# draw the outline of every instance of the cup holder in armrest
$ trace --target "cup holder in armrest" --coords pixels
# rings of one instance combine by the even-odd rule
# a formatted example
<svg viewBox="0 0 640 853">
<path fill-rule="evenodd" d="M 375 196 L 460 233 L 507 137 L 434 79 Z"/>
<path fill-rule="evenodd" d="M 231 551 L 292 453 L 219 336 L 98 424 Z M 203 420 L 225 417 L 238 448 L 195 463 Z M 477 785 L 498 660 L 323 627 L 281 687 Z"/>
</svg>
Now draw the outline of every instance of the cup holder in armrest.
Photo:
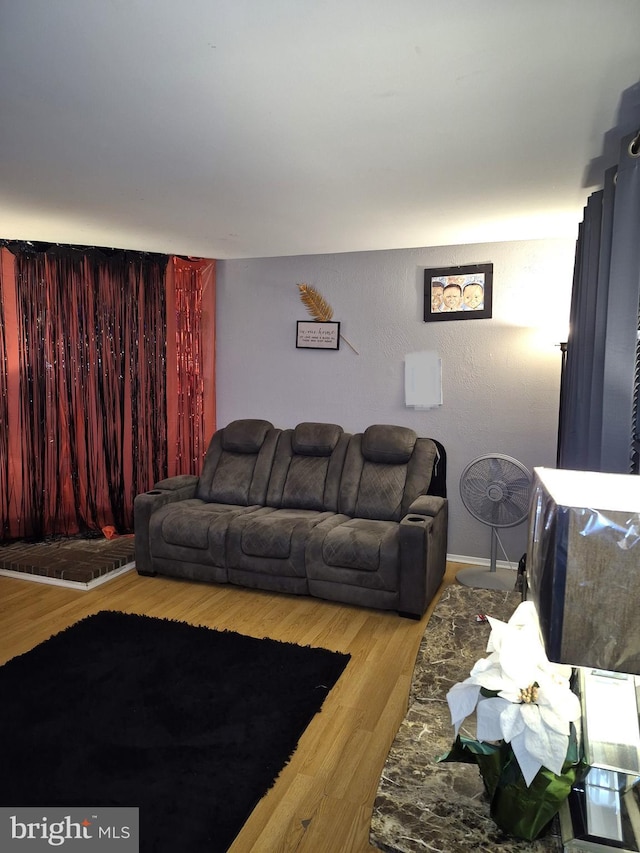
<svg viewBox="0 0 640 853">
<path fill-rule="evenodd" d="M 406 521 L 416 523 L 420 523 L 424 521 L 425 517 L 423 516 L 411 515 L 406 517 Z"/>
<path fill-rule="evenodd" d="M 151 495 L 158 495 L 162 494 L 162 491 L 158 489 L 154 489 L 146 492 L 146 494 Z"/>
</svg>

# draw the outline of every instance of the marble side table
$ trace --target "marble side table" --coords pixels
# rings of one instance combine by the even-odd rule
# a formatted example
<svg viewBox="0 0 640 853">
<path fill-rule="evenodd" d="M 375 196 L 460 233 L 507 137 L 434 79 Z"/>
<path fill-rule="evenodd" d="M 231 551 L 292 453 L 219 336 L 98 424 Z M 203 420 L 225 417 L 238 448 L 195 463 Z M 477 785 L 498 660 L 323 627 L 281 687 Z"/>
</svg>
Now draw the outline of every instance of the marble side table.
<svg viewBox="0 0 640 853">
<path fill-rule="evenodd" d="M 454 735 L 445 694 L 453 684 L 466 678 L 475 661 L 485 655 L 490 626 L 476 621 L 476 615 L 482 613 L 507 621 L 520 601 L 520 593 L 472 589 L 455 584 L 445 590 L 429 621 L 417 655 L 409 699 L 409 709 L 393 743 L 381 776 L 371 822 L 370 841 L 374 848 L 389 853 L 461 853 L 471 851 L 549 853 L 563 850 L 557 818 L 545 837 L 532 842 L 519 841 L 503 834 L 489 816 L 489 804 L 477 766 L 459 763 L 437 763 L 436 758 L 450 750 Z"/>
</svg>

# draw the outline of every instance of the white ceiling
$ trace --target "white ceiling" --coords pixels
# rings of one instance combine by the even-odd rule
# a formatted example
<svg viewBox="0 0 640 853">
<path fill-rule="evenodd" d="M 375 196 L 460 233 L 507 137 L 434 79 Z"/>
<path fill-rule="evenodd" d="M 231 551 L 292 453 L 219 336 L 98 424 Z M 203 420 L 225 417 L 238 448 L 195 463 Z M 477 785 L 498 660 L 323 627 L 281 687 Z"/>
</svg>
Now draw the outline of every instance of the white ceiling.
<svg viewBox="0 0 640 853">
<path fill-rule="evenodd" d="M 118 247 L 221 259 L 398 248 L 574 236 L 590 186 L 599 184 L 611 141 L 640 122 L 640 2 L 636 0 L 0 0 L 0 238 Z"/>
</svg>

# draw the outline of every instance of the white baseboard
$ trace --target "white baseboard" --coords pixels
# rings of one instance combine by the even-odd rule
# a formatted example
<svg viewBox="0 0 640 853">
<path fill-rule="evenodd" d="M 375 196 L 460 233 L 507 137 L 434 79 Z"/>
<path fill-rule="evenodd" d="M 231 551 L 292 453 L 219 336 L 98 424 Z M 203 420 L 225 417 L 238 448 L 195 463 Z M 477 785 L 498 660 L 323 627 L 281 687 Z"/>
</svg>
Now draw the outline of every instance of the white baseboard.
<svg viewBox="0 0 640 853">
<path fill-rule="evenodd" d="M 87 583 L 71 581 L 43 576 L 26 572 L 20 572 L 3 569 L 0 569 L 0 575 L 22 580 L 41 583 L 83 591 L 90 590 L 127 572 L 135 568 L 135 562 L 130 562 Z"/>
<path fill-rule="evenodd" d="M 447 554 L 447 561 L 452 562 L 484 567 L 485 566 L 489 567 L 491 564 L 490 558 L 482 558 L 451 554 Z M 496 568 L 507 569 L 511 569 L 517 572 L 518 564 L 502 560 L 496 560 Z"/>
</svg>

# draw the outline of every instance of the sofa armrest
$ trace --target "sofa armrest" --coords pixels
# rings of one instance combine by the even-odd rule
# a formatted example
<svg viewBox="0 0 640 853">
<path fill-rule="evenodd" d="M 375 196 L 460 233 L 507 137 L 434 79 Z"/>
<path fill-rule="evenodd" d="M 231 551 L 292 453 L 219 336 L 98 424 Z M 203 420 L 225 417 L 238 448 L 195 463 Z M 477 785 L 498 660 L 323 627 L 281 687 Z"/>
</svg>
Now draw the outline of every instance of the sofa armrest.
<svg viewBox="0 0 640 853">
<path fill-rule="evenodd" d="M 183 474 L 174 476 L 157 482 L 153 487 L 153 491 L 157 490 L 180 491 L 178 490 L 193 488 L 193 493 L 181 499 L 187 499 L 195 496 L 195 490 L 199 480 L 198 476 L 189 474 Z"/>
<path fill-rule="evenodd" d="M 417 515 L 434 517 L 440 512 L 447 501 L 444 498 L 432 495 L 421 495 L 410 504 L 407 515 Z"/>
<path fill-rule="evenodd" d="M 443 578 L 446 566 L 448 519 L 448 500 L 435 496 L 422 496 L 411 504 L 411 511 L 400 521 L 400 544 L 399 613 L 418 619 L 423 615 L 438 589 Z"/>
<path fill-rule="evenodd" d="M 135 496 L 134 505 L 135 559 L 137 572 L 142 575 L 155 575 L 151 560 L 149 536 L 150 519 L 153 513 L 166 504 L 194 498 L 199 478 L 194 475 L 179 475 L 158 482 L 153 489 Z"/>
</svg>

